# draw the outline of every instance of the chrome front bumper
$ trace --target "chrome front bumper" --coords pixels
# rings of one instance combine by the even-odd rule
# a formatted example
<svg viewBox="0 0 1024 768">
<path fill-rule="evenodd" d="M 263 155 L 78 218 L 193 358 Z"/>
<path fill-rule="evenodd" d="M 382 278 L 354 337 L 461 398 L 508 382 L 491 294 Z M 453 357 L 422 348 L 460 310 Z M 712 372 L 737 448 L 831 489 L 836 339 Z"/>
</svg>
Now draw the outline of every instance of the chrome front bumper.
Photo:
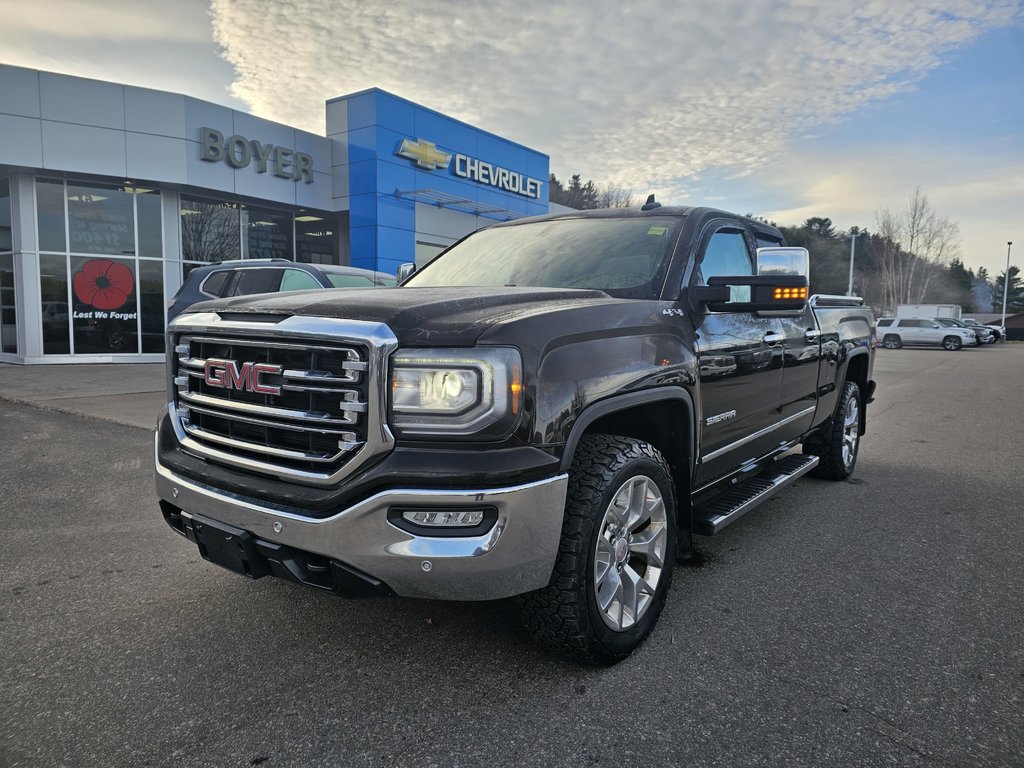
<svg viewBox="0 0 1024 768">
<path fill-rule="evenodd" d="M 264 506 L 223 491 L 195 483 L 174 473 L 156 461 L 156 485 L 158 497 L 187 513 L 194 513 L 247 531 L 258 538 L 340 561 L 384 582 L 399 596 L 451 600 L 476 600 L 499 599 L 541 588 L 548 584 L 558 551 L 568 479 L 566 474 L 523 485 L 482 490 L 395 489 L 383 491 L 326 519 L 311 519 L 278 507 Z M 483 505 L 498 509 L 497 522 L 486 534 L 476 537 L 417 536 L 395 527 L 386 518 L 391 507 L 446 507 L 458 508 Z"/>
</svg>

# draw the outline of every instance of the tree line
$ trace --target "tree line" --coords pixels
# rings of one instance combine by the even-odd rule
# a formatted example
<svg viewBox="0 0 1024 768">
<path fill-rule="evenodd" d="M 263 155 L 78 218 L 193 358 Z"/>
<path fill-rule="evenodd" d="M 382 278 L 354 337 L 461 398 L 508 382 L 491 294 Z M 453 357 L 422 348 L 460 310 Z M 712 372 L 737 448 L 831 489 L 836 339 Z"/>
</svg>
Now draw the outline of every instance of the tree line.
<svg viewBox="0 0 1024 768">
<path fill-rule="evenodd" d="M 857 226 L 845 232 L 837 231 L 829 217 L 810 217 L 800 226 L 778 226 L 788 244 L 808 248 L 811 260 L 810 289 L 815 293 L 845 294 L 848 290 L 851 240 L 855 234 L 853 293 L 862 296 L 878 312 L 892 311 L 900 304 L 958 304 L 967 312 L 1001 312 L 1006 270 L 992 278 L 984 266 L 974 270 L 966 266 L 960 257 L 959 225 L 934 209 L 923 192 L 916 188 L 902 210 L 883 209 L 876 211 L 874 232 Z M 1024 312 L 1024 281 L 1017 266 L 1010 265 L 1007 313 Z"/>
<path fill-rule="evenodd" d="M 958 224 L 934 209 L 925 194 L 918 188 L 911 194 L 905 207 L 899 210 L 884 208 L 876 211 L 873 231 L 856 226 L 847 231 L 837 231 L 830 217 L 810 217 L 798 226 L 784 226 L 752 214 L 747 215 L 777 227 L 784 235 L 788 244 L 808 248 L 811 263 L 810 280 L 812 293 L 846 294 L 849 286 L 850 247 L 855 235 L 853 282 L 853 294 L 862 296 L 879 313 L 894 311 L 899 304 L 958 304 L 967 312 L 1002 312 L 1005 270 L 993 278 L 983 266 L 974 271 L 966 266 L 960 257 L 960 234 Z M 582 210 L 640 206 L 640 199 L 629 189 L 582 179 L 580 174 L 575 174 L 565 183 L 550 173 L 549 192 L 551 202 Z M 1024 281 L 1017 266 L 1010 265 L 1007 313 L 1024 312 Z"/>
<path fill-rule="evenodd" d="M 565 184 L 551 172 L 549 179 L 549 198 L 550 202 L 570 207 L 579 210 L 588 210 L 606 208 L 623 208 L 634 207 L 640 204 L 631 189 L 627 189 L 608 183 L 599 185 L 592 180 L 583 181 L 580 174 L 573 174 Z"/>
</svg>

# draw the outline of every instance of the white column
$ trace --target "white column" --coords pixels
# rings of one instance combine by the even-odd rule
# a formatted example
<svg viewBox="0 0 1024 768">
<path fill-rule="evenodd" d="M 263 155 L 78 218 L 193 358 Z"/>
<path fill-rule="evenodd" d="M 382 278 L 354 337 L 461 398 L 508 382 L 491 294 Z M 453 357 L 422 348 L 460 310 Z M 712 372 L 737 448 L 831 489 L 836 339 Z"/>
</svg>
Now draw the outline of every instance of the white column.
<svg viewBox="0 0 1024 768">
<path fill-rule="evenodd" d="M 177 291 L 180 287 L 182 282 L 182 258 L 179 215 L 179 195 L 177 191 L 164 189 L 162 195 L 163 241 L 164 269 L 164 293 L 165 305 Z"/>
<path fill-rule="evenodd" d="M 43 353 L 41 302 L 40 295 L 40 271 L 33 176 L 25 174 L 10 176 L 15 277 L 17 333 L 19 356 L 23 358 L 40 358 Z"/>
</svg>

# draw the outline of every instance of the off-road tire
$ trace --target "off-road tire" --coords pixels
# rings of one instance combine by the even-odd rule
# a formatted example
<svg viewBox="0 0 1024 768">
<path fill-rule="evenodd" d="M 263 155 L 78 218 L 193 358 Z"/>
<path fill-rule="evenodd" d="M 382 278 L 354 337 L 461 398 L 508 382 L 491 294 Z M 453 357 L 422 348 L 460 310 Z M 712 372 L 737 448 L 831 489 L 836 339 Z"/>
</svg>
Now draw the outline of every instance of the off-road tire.
<svg viewBox="0 0 1024 768">
<path fill-rule="evenodd" d="M 677 528 L 677 508 L 674 484 L 666 461 L 652 445 L 636 439 L 598 434 L 584 436 L 578 445 L 570 471 L 566 506 L 560 543 L 551 583 L 546 587 L 519 597 L 518 601 L 528 629 L 537 640 L 563 654 L 588 663 L 610 665 L 624 659 L 649 636 L 662 610 L 670 585 L 675 556 Z M 667 544 L 660 576 L 651 599 L 636 624 L 626 630 L 612 630 L 603 620 L 597 603 L 594 573 L 595 551 L 602 521 L 614 495 L 629 478 L 641 476 L 653 480 L 661 494 L 667 515 Z"/>
<path fill-rule="evenodd" d="M 862 405 L 860 387 L 854 382 L 846 382 L 841 391 L 834 415 L 826 430 L 803 444 L 803 453 L 819 456 L 819 463 L 811 472 L 812 476 L 835 481 L 845 480 L 851 476 L 855 468 L 861 440 L 860 436 L 859 421 Z M 843 453 L 849 438 L 846 420 L 852 400 L 858 420 L 851 460 Z"/>
</svg>

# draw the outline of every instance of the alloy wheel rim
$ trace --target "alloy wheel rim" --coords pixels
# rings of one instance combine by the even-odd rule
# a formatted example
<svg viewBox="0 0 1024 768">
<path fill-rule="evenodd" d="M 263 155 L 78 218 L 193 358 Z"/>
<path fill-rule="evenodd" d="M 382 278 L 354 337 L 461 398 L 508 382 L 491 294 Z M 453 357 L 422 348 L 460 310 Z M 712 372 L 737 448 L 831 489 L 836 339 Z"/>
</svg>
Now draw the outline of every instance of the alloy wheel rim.
<svg viewBox="0 0 1024 768">
<path fill-rule="evenodd" d="M 595 550 L 593 578 L 595 596 L 599 613 L 605 624 L 614 631 L 625 631 L 640 621 L 649 608 L 662 578 L 668 539 L 667 513 L 663 496 L 657 484 L 649 477 L 641 475 L 630 478 L 616 491 L 601 520 Z"/>
<path fill-rule="evenodd" d="M 845 468 L 850 468 L 854 461 L 856 454 L 857 444 L 859 437 L 859 407 L 856 398 L 851 398 L 848 403 L 844 419 L 843 436 L 843 460 Z"/>
</svg>

